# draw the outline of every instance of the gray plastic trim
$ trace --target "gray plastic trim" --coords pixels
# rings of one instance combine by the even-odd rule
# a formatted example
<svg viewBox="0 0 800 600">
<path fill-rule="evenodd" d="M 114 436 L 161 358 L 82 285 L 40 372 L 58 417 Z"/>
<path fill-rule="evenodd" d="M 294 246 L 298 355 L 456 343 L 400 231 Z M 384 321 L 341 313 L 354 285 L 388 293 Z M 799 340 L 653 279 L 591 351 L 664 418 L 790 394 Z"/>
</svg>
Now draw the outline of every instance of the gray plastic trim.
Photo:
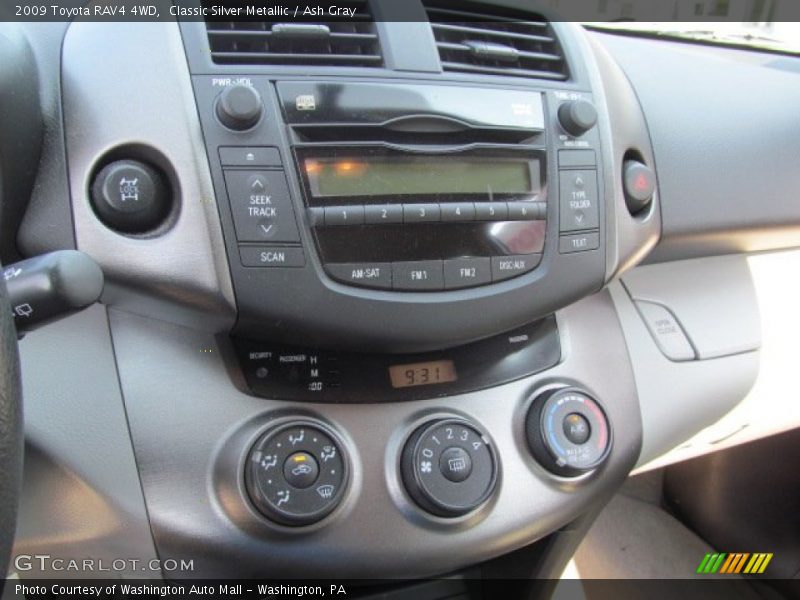
<svg viewBox="0 0 800 600">
<path fill-rule="evenodd" d="M 64 40 L 62 70 L 64 114 L 70 184 L 78 249 L 90 254 L 102 267 L 107 281 L 103 302 L 131 311 L 217 331 L 229 329 L 235 316 L 234 301 L 218 214 L 200 127 L 179 30 L 174 22 L 135 23 L 73 22 Z M 148 237 L 131 237 L 108 230 L 95 215 L 87 198 L 91 175 L 105 154 L 119 147 L 134 147 L 151 149 L 166 160 L 165 171 L 174 173 L 178 211 L 166 229 Z"/>
<path fill-rule="evenodd" d="M 622 281 L 633 300 L 651 302 L 665 306 L 674 314 L 695 349 L 698 359 L 703 360 L 757 350 L 761 344 L 761 327 L 757 298 L 746 257 L 741 254 L 642 266 L 624 274 Z"/>
<path fill-rule="evenodd" d="M 53 558 L 102 560 L 107 567 L 117 559 L 140 560 L 138 570 L 128 563 L 124 569 L 113 574 L 126 577 L 159 577 L 161 572 L 142 572 L 141 565 L 157 559 L 144 502 L 119 385 L 105 307 L 96 305 L 80 313 L 28 335 L 19 343 L 25 407 L 26 458 L 14 555 L 48 554 Z M 71 573 L 39 568 L 40 563 L 32 561 L 33 570 L 21 572 L 24 577 L 62 577 Z M 109 577 L 109 572 L 81 570 L 80 577 Z"/>
<path fill-rule="evenodd" d="M 195 559 L 195 577 L 300 577 L 310 572 L 319 577 L 415 577 L 443 573 L 506 553 L 547 535 L 603 501 L 625 478 L 639 454 L 641 425 L 634 384 L 624 340 L 608 293 L 600 293 L 563 310 L 558 315 L 565 360 L 547 373 L 481 392 L 418 402 L 351 405 L 277 402 L 255 398 L 237 391 L 226 372 L 227 341 L 196 330 L 166 324 L 119 311 L 110 311 L 115 349 L 134 445 L 158 551 L 162 559 L 183 557 Z M 269 419 L 294 414 L 321 419 L 339 431 L 349 455 L 352 474 L 349 492 L 335 512 L 314 527 L 295 529 L 273 525 L 258 516 L 245 499 L 240 464 L 249 443 Z M 425 516 L 403 491 L 397 466 L 399 448 L 419 418 L 439 414 L 453 414 L 477 420 L 493 440 L 503 469 L 494 497 L 476 513 L 451 521 Z M 609 462 L 596 472 L 576 481 L 554 477 L 529 456 L 523 426 L 531 395 L 537 388 L 560 383 L 585 386 L 603 405 L 617 431 Z"/>
<path fill-rule="evenodd" d="M 665 357 L 654 341 L 639 313 L 621 283 L 615 281 L 609 287 L 625 336 L 635 376 L 642 418 L 643 434 L 643 446 L 637 465 L 645 464 L 690 438 L 696 433 L 715 422 L 736 406 L 746 395 L 754 383 L 759 370 L 759 351 L 752 351 L 721 358 L 698 361 L 674 362 Z M 697 303 L 705 302 L 699 294 Z"/>
<path fill-rule="evenodd" d="M 677 42 L 647 40 L 619 35 L 592 33 L 588 34 L 614 57 L 634 86 L 650 127 L 658 169 L 663 225 L 662 240 L 647 261 L 654 262 L 800 246 L 800 208 L 796 191 L 800 185 L 797 157 L 800 153 L 800 124 L 796 116 L 800 98 L 797 73 L 772 67 L 776 55 Z"/>
<path fill-rule="evenodd" d="M 622 185 L 623 177 L 623 164 L 630 151 L 647 165 L 657 172 L 656 163 L 644 114 L 633 88 L 618 64 L 600 44 L 580 27 L 580 35 L 574 36 L 588 46 L 587 61 L 593 60 L 595 68 L 589 68 L 594 88 L 603 90 L 602 94 L 595 94 L 598 106 L 598 126 L 607 145 L 603 173 L 608 196 L 606 204 L 609 212 L 606 222 L 608 240 L 616 240 L 616 245 L 608 244 L 606 282 L 642 261 L 657 244 L 662 228 L 660 196 L 657 188 L 649 207 L 636 215 L 631 215 L 627 208 Z"/>
</svg>

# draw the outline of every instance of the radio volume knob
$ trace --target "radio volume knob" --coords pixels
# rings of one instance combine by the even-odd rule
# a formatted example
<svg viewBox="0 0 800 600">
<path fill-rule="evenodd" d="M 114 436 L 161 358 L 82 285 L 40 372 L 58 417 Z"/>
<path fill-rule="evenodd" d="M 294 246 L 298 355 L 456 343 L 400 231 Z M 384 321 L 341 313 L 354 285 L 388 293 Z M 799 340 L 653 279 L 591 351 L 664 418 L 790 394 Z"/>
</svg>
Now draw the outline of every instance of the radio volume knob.
<svg viewBox="0 0 800 600">
<path fill-rule="evenodd" d="M 216 103 L 216 113 L 222 124 L 233 130 L 242 131 L 252 128 L 259 120 L 263 112 L 263 102 L 257 90 L 250 86 L 242 84 L 237 84 L 225 88 L 219 96 Z"/>
<path fill-rule="evenodd" d="M 561 104 L 558 110 L 558 119 L 560 124 L 565 131 L 573 136 L 577 137 L 582 135 L 591 129 L 597 123 L 597 113 L 595 107 L 589 102 L 585 100 L 573 100 Z"/>
</svg>

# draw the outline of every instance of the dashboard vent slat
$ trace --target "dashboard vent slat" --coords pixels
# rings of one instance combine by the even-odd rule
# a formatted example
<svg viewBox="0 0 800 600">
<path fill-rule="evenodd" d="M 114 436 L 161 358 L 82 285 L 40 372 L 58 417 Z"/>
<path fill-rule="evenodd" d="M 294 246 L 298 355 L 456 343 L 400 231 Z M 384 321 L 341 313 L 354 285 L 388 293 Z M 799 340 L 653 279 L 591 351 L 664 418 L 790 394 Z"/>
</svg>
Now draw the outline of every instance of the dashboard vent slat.
<svg viewBox="0 0 800 600">
<path fill-rule="evenodd" d="M 429 0 L 425 6 L 444 70 L 470 73 L 556 80 L 566 80 L 568 76 L 566 60 L 556 37 L 548 21 L 537 13 L 508 10 L 465 2 L 454 3 L 434 0 Z"/>
<path fill-rule="evenodd" d="M 380 67 L 384 63 L 373 17 L 369 11 L 367 0 L 350 0 L 345 2 L 350 7 L 356 9 L 355 17 L 347 20 L 324 22 L 305 22 L 289 23 L 258 21 L 205 21 L 212 61 L 219 64 L 311 65 Z"/>
</svg>

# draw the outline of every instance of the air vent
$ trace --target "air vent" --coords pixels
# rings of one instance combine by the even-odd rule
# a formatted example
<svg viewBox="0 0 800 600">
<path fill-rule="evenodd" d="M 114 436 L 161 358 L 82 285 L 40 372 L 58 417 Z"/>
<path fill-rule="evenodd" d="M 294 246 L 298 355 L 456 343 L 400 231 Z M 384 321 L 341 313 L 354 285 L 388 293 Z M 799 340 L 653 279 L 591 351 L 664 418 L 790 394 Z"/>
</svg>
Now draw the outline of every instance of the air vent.
<svg viewBox="0 0 800 600">
<path fill-rule="evenodd" d="M 557 80 L 567 80 L 568 72 L 564 56 L 548 21 L 537 13 L 508 10 L 465 3 L 445 4 L 429 2 L 426 7 L 444 70 L 488 74 Z"/>
<path fill-rule="evenodd" d="M 316 65 L 378 67 L 382 66 L 382 59 L 378 37 L 366 0 L 338 3 L 356 9 L 354 17 L 346 20 L 330 22 L 254 22 L 242 21 L 234 22 L 206 21 L 209 43 L 213 62 L 220 64 Z"/>
</svg>

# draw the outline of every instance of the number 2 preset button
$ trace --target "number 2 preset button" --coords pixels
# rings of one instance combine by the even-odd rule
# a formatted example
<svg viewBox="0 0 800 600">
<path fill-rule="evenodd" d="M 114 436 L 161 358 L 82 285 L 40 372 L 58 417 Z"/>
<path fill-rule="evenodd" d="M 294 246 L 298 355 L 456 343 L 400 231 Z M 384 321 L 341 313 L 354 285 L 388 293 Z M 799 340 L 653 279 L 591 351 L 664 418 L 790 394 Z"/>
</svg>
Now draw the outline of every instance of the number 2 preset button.
<svg viewBox="0 0 800 600">
<path fill-rule="evenodd" d="M 396 205 L 371 205 L 365 206 L 365 223 L 370 224 L 382 224 L 403 223 L 403 206 L 398 204 Z"/>
</svg>

